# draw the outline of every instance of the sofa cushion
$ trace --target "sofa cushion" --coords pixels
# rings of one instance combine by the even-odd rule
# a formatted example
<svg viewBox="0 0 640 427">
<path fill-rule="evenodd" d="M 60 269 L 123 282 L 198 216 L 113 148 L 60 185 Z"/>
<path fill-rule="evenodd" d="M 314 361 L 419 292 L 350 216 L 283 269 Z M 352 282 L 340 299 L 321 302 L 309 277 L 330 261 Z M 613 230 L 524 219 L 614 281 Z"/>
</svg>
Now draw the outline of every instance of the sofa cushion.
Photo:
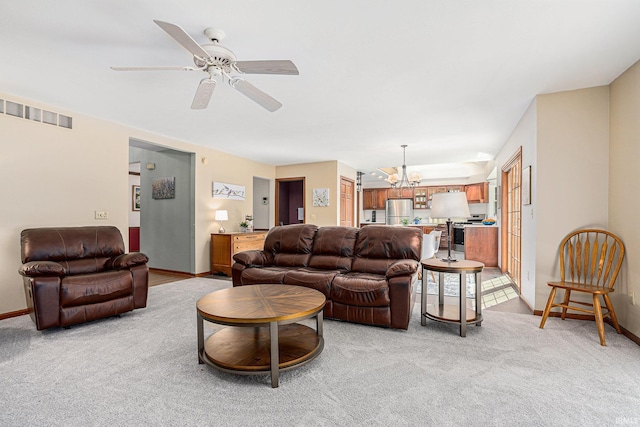
<svg viewBox="0 0 640 427">
<path fill-rule="evenodd" d="M 112 258 L 100 257 L 94 257 L 92 258 L 65 260 L 59 261 L 65 271 L 65 275 L 91 274 L 92 273 L 103 272 L 110 269 L 107 265 Z"/>
<path fill-rule="evenodd" d="M 111 226 L 94 226 L 90 227 L 70 227 L 25 229 L 21 233 L 21 255 L 22 263 L 40 260 L 60 261 L 96 257 L 110 258 L 124 253 L 124 243 L 118 228 Z"/>
<path fill-rule="evenodd" d="M 315 269 L 306 267 L 302 267 L 294 270 L 288 271 L 285 275 L 284 280 L 284 284 L 303 286 L 317 290 L 323 293 L 328 300 L 331 298 L 331 285 L 334 278 L 339 272 L 338 270 Z"/>
<path fill-rule="evenodd" d="M 347 271 L 352 269 L 351 268 L 358 229 L 351 227 L 320 227 L 317 232 L 314 241 L 311 259 L 309 261 L 309 267 L 321 269 L 338 269 Z"/>
<path fill-rule="evenodd" d="M 333 280 L 332 285 L 331 297 L 334 302 L 355 306 L 368 307 L 375 307 L 388 306 L 390 302 L 388 285 L 385 276 L 375 274 L 351 272 L 350 273 L 337 275 Z"/>
<path fill-rule="evenodd" d="M 257 267 L 244 269 L 241 273 L 241 285 L 264 284 L 282 284 L 286 273 L 292 269 L 288 268 L 271 266 L 273 267 Z"/>
<path fill-rule="evenodd" d="M 355 248 L 355 256 L 352 267 L 352 271 L 371 273 L 384 275 L 389 267 L 398 259 L 412 259 L 416 261 L 420 261 L 422 240 L 422 230 L 416 227 L 382 226 L 368 226 L 361 229 L 357 237 Z"/>
<path fill-rule="evenodd" d="M 62 307 L 66 307 L 93 304 L 125 297 L 133 295 L 133 288 L 131 272 L 124 270 L 119 271 L 110 271 L 94 274 L 69 276 L 65 277 L 61 280 L 60 291 L 60 303 Z"/>
<path fill-rule="evenodd" d="M 307 266 L 312 250 L 315 235 L 318 227 L 311 224 L 293 224 L 295 225 L 277 226 L 270 230 L 265 239 L 264 251 L 273 254 L 274 260 L 274 265 L 284 267 Z"/>
</svg>

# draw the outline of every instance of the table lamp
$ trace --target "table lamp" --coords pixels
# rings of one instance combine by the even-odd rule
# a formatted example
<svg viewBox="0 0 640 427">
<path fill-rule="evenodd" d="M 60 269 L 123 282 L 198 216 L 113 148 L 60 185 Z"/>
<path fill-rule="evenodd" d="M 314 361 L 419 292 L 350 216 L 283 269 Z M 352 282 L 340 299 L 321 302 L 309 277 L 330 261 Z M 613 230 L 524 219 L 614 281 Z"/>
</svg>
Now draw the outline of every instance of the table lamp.
<svg viewBox="0 0 640 427">
<path fill-rule="evenodd" d="M 220 233 L 225 233 L 225 230 L 222 225 L 222 222 L 228 220 L 228 214 L 227 210 L 216 210 L 215 215 L 215 220 L 220 222 L 219 234 Z"/>
<path fill-rule="evenodd" d="M 430 216 L 433 218 L 447 218 L 448 244 L 448 254 L 447 258 L 443 258 L 442 261 L 449 262 L 456 262 L 457 260 L 451 256 L 452 226 L 451 218 L 460 218 L 465 219 L 469 217 L 470 213 L 465 192 L 444 192 L 433 194 L 432 199 Z"/>
</svg>

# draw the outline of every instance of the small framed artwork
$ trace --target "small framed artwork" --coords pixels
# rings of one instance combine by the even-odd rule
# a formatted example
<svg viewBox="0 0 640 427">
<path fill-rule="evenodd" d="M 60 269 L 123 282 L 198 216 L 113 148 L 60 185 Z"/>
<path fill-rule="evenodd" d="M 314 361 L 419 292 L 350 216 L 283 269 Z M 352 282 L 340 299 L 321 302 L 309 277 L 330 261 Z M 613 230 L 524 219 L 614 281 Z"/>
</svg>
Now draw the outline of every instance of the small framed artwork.
<svg viewBox="0 0 640 427">
<path fill-rule="evenodd" d="M 212 191 L 212 198 L 220 198 L 236 200 L 245 200 L 245 193 L 246 191 L 245 186 L 219 182 L 213 182 Z"/>
<path fill-rule="evenodd" d="M 175 177 L 166 177 L 152 180 L 152 199 L 175 199 Z"/>
<path fill-rule="evenodd" d="M 324 207 L 329 206 L 329 188 L 313 188 L 313 206 Z"/>
<path fill-rule="evenodd" d="M 133 185 L 132 188 L 132 211 L 140 211 L 140 186 L 138 185 Z"/>
<path fill-rule="evenodd" d="M 522 204 L 527 205 L 531 204 L 531 166 L 527 166 L 527 167 L 523 169 L 522 176 L 522 188 L 521 192 L 522 196 Z"/>
</svg>

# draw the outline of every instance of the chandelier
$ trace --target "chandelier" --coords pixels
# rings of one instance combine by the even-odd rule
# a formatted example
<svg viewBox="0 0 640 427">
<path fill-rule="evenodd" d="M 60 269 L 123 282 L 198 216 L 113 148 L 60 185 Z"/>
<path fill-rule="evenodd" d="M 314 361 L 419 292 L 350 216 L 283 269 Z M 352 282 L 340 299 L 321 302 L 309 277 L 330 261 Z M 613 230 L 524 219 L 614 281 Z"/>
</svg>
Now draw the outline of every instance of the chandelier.
<svg viewBox="0 0 640 427">
<path fill-rule="evenodd" d="M 403 149 L 403 154 L 402 175 L 400 179 L 397 173 L 389 175 L 385 180 L 391 185 L 391 188 L 396 188 L 400 189 L 405 188 L 410 188 L 412 189 L 418 185 L 421 181 L 421 176 L 418 172 L 413 172 L 407 176 L 406 167 L 406 150 L 407 144 L 400 145 Z"/>
</svg>

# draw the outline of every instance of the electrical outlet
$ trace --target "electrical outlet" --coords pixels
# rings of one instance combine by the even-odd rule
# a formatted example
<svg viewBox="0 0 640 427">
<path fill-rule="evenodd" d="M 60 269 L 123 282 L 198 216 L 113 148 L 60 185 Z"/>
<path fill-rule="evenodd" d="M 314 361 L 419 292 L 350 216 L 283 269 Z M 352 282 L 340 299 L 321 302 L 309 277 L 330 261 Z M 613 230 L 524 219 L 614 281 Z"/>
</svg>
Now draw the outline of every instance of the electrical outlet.
<svg viewBox="0 0 640 427">
<path fill-rule="evenodd" d="M 631 290 L 628 292 L 629 302 L 632 305 L 636 305 L 635 298 L 635 292 Z"/>
<path fill-rule="evenodd" d="M 95 219 L 108 219 L 108 212 L 106 211 L 95 211 Z"/>
</svg>

